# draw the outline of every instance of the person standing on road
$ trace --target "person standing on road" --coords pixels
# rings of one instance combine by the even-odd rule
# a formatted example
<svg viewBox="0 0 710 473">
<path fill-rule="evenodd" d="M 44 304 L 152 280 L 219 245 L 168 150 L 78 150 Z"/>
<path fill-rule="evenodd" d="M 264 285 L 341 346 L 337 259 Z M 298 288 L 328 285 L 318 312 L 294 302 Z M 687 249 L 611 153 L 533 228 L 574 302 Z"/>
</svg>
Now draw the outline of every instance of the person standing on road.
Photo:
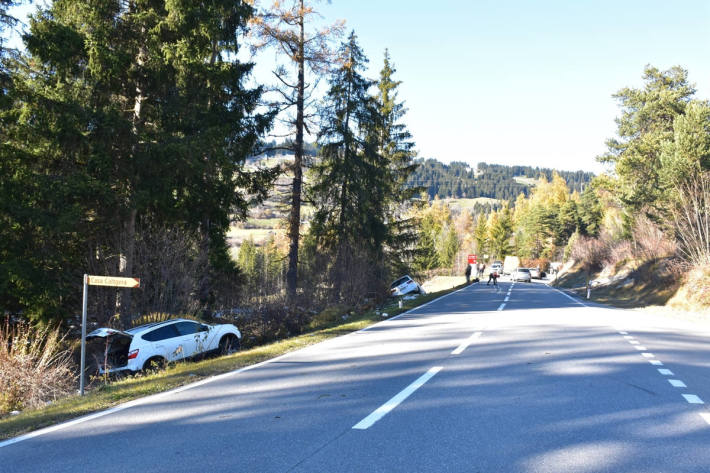
<svg viewBox="0 0 710 473">
<path fill-rule="evenodd" d="M 487 285 L 489 285 L 492 279 L 494 287 L 495 286 L 497 286 L 497 281 L 498 275 L 496 270 L 492 270 L 489 274 L 489 279 L 487 283 Z"/>
<path fill-rule="evenodd" d="M 466 282 L 466 284 L 470 284 L 470 278 L 472 269 L 471 268 L 471 264 L 467 264 L 465 272 Z"/>
<path fill-rule="evenodd" d="M 484 262 L 479 265 L 478 274 L 479 279 L 482 279 L 483 277 L 486 266 Z"/>
</svg>

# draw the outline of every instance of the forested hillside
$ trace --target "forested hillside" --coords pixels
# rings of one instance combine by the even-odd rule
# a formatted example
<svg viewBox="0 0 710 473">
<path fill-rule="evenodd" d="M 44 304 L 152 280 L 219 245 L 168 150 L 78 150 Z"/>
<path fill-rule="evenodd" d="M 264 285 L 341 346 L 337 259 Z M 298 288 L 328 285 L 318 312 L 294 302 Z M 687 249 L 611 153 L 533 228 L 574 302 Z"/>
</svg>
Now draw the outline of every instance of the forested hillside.
<svg viewBox="0 0 710 473">
<path fill-rule="evenodd" d="M 555 170 L 528 166 L 508 166 L 496 164 L 479 163 L 475 169 L 465 162 L 455 162 L 445 164 L 433 159 L 419 159 L 417 168 L 408 181 L 408 185 L 425 187 L 431 199 L 435 196 L 442 198 L 470 198 L 485 197 L 506 200 L 513 200 L 520 194 L 529 195 L 531 186 L 526 183 L 518 182 L 515 178 L 524 178 L 537 179 L 543 174 L 549 182 Z M 580 171 L 555 171 L 563 178 L 570 189 L 579 191 L 593 180 L 594 173 Z"/>
</svg>

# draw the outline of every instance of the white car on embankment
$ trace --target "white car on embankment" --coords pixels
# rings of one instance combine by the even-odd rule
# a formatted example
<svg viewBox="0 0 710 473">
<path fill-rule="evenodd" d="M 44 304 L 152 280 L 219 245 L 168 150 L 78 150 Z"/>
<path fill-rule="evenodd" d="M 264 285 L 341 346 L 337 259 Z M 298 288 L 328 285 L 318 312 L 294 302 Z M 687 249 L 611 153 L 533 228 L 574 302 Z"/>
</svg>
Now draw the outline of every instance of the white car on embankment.
<svg viewBox="0 0 710 473">
<path fill-rule="evenodd" d="M 165 321 L 143 325 L 123 331 L 110 328 L 100 328 L 87 335 L 87 343 L 91 344 L 90 352 L 95 357 L 100 373 L 116 373 L 124 371 L 136 372 L 150 368 L 163 366 L 170 362 L 191 358 L 210 353 L 228 354 L 238 350 L 242 336 L 237 327 L 231 324 L 210 325 L 187 319 L 173 319 Z"/>
</svg>

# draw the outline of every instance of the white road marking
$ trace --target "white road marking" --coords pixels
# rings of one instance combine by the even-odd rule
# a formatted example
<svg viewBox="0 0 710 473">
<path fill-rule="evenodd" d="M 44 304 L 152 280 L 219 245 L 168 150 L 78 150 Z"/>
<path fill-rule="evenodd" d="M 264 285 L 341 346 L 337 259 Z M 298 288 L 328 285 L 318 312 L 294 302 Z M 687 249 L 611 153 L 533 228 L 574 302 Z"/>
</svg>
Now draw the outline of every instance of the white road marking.
<svg viewBox="0 0 710 473">
<path fill-rule="evenodd" d="M 709 425 L 710 423 L 710 413 L 701 413 L 699 414 Z"/>
<path fill-rule="evenodd" d="M 668 379 L 669 383 L 674 387 L 683 388 L 687 387 L 687 386 L 683 381 L 675 379 Z"/>
<path fill-rule="evenodd" d="M 505 300 L 504 298 L 504 302 L 508 302 L 509 300 L 509 296 L 506 296 Z"/>
<path fill-rule="evenodd" d="M 653 365 L 657 366 L 661 366 L 664 364 L 659 360 L 647 360 Z"/>
<path fill-rule="evenodd" d="M 167 391 L 129 401 L 125 403 L 106 410 L 101 411 L 38 430 L 0 442 L 0 448 L 1 448 L 75 425 L 98 418 L 158 399 L 178 393 L 216 381 L 220 379 L 264 366 L 278 361 L 284 358 L 292 356 L 301 350 L 297 350 L 283 355 L 232 371 L 224 373 Z M 405 316 L 447 297 L 462 291 L 474 287 L 472 286 L 467 286 L 439 297 L 419 306 L 402 313 L 396 316 L 365 328 L 355 332 L 350 332 L 353 334 L 364 332 L 372 328 L 389 322 Z"/>
<path fill-rule="evenodd" d="M 670 376 L 674 375 L 674 374 L 671 370 L 667 369 L 658 369 L 659 373 L 663 375 Z"/>
<path fill-rule="evenodd" d="M 640 351 L 648 350 L 647 349 L 647 348 L 643 346 L 638 345 L 634 345 L 634 349 L 635 348 Z"/>
<path fill-rule="evenodd" d="M 497 311 L 502 311 L 504 308 L 506 304 L 504 303 L 503 303 L 498 307 Z"/>
<path fill-rule="evenodd" d="M 587 305 L 581 302 L 563 291 L 559 289 L 553 287 L 556 291 L 560 293 L 574 302 L 581 305 L 585 307 L 589 307 Z"/>
<path fill-rule="evenodd" d="M 369 415 L 352 427 L 352 429 L 361 430 L 365 430 L 370 427 L 379 420 L 394 409 L 408 397 L 423 385 L 442 369 L 444 367 L 438 366 L 430 369 L 423 375 Z"/>
<path fill-rule="evenodd" d="M 475 339 L 481 336 L 482 332 L 475 332 L 466 340 L 459 345 L 451 354 L 454 355 L 458 355 L 462 353 Z"/>
<path fill-rule="evenodd" d="M 640 342 L 635 340 L 628 340 L 630 344 L 636 345 L 640 344 Z"/>
<path fill-rule="evenodd" d="M 624 338 L 630 340 L 630 339 L 634 339 L 635 337 L 629 335 L 625 335 Z"/>
<path fill-rule="evenodd" d="M 646 358 L 653 358 L 656 356 L 651 353 L 642 353 L 641 355 Z"/>
<path fill-rule="evenodd" d="M 683 394 L 681 395 L 685 398 L 688 403 L 695 404 L 704 404 L 704 403 L 697 395 L 691 394 Z"/>
<path fill-rule="evenodd" d="M 628 332 L 624 331 L 619 331 L 619 334 L 624 335 L 628 335 Z"/>
</svg>

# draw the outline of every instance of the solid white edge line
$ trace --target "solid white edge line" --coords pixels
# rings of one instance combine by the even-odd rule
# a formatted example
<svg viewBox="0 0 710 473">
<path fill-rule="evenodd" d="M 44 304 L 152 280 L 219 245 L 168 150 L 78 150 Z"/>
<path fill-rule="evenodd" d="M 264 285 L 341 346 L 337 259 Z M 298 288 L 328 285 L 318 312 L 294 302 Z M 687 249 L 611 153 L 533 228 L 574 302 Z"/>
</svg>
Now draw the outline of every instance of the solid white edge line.
<svg viewBox="0 0 710 473">
<path fill-rule="evenodd" d="M 552 288 L 566 297 L 575 302 L 585 307 L 590 307 L 585 304 L 577 299 L 571 296 L 565 292 L 555 287 L 547 285 Z"/>
<path fill-rule="evenodd" d="M 247 366 L 236 370 L 211 377 L 186 385 L 175 388 L 171 390 L 132 400 L 105 410 L 97 412 L 38 430 L 0 442 L 0 448 L 4 447 L 72 426 L 78 424 L 114 413 L 174 394 L 212 382 L 231 375 L 247 371 L 279 360 L 296 352 L 290 352 L 283 355 L 252 365 Z"/>
<path fill-rule="evenodd" d="M 69 421 L 51 426 L 0 442 L 0 448 L 1 448 L 75 425 L 98 418 L 158 399 L 165 396 L 182 392 L 220 379 L 229 376 L 260 367 L 277 361 L 285 357 L 294 355 L 300 351 L 310 348 L 316 345 L 310 345 L 301 349 L 281 355 L 277 357 L 244 367 L 229 372 L 214 376 L 167 391 L 129 401 L 111 408 L 73 419 Z M 394 320 L 449 296 L 474 286 L 471 284 L 460 289 L 439 297 L 396 316 L 382 321 L 355 332 L 351 332 L 351 334 L 362 332 L 381 324 Z M 325 343 L 331 340 L 320 342 Z"/>
<path fill-rule="evenodd" d="M 704 404 L 704 403 L 697 395 L 691 394 L 683 394 L 681 395 L 685 398 L 688 403 L 695 404 Z"/>
<path fill-rule="evenodd" d="M 506 304 L 505 303 L 501 304 L 498 308 L 497 311 L 502 311 L 504 308 Z"/>
<path fill-rule="evenodd" d="M 474 333 L 466 340 L 459 345 L 451 354 L 454 355 L 458 355 L 462 353 L 475 339 L 481 336 L 482 332 L 479 331 Z"/>
<path fill-rule="evenodd" d="M 504 302 L 508 302 L 509 300 L 509 296 L 507 296 L 504 300 Z"/>
<path fill-rule="evenodd" d="M 444 367 L 438 366 L 430 369 L 416 380 L 366 417 L 351 428 L 358 430 L 366 430 L 383 417 L 390 412 L 417 390 L 442 369 Z"/>
</svg>

